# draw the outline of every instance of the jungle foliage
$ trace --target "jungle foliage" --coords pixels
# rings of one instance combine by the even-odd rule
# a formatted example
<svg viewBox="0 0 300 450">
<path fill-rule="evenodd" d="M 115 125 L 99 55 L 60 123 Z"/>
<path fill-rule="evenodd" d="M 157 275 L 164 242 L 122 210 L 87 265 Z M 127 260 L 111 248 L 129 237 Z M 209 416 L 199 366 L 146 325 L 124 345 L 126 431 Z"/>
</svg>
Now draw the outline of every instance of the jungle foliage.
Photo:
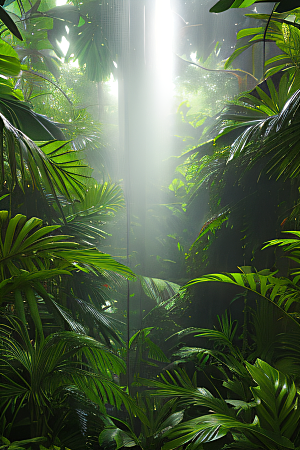
<svg viewBox="0 0 300 450">
<path fill-rule="evenodd" d="M 176 178 L 170 185 L 169 219 L 186 227 L 199 216 L 198 237 L 184 241 L 187 231 L 168 231 L 167 237 L 175 243 L 177 272 L 172 281 L 140 275 L 103 250 L 107 226 L 125 206 L 123 190 L 107 173 L 101 131 L 92 108 L 81 108 L 82 94 L 62 74 L 63 61 L 78 61 L 79 69 L 73 70 L 81 86 L 88 80 L 99 95 L 103 82 L 122 69 L 122 17 L 124 4 L 113 0 L 102 3 L 86 0 L 58 6 L 52 1 L 36 2 L 6 0 L 0 4 L 1 35 L 0 44 L 0 393 L 0 443 L 2 449 L 117 449 L 129 447 L 146 450 L 200 450 L 237 448 L 269 450 L 300 449 L 299 375 L 300 339 L 299 124 L 300 85 L 299 64 L 300 1 L 278 1 L 270 15 L 251 12 L 247 17 L 258 27 L 242 28 L 243 9 L 262 2 L 249 1 L 207 1 L 205 14 L 237 8 L 238 43 L 228 56 L 236 29 L 232 28 L 221 44 L 200 39 L 199 22 L 190 24 L 182 18 L 176 52 L 185 66 L 192 50 L 197 52 L 198 63 L 218 64 L 204 81 L 214 83 L 219 72 L 238 81 L 240 94 L 212 118 L 208 109 L 191 117 L 181 104 L 179 114 L 184 131 L 190 130 L 196 144 L 184 149 Z M 141 327 L 130 335 L 124 324 L 130 311 L 124 300 L 131 281 L 135 281 L 135 292 L 126 300 L 132 306 L 144 296 L 149 300 L 138 321 Z M 239 58 L 263 44 L 262 79 L 257 79 L 258 70 L 242 65 L 236 69 Z M 199 5 L 192 0 L 179 6 L 176 14 L 196 21 Z M 224 288 L 216 295 L 202 289 L 211 282 L 238 290 L 234 299 Z M 91 154 L 102 161 L 96 169 L 87 162 Z M 59 42 L 64 38 L 70 42 L 65 56 Z M 203 198 L 208 198 L 210 211 L 202 215 Z M 192 325 L 183 329 L 178 322 L 188 316 Z M 218 325 L 210 323 L 219 303 Z M 199 317 L 199 309 L 206 309 L 205 327 Z M 279 238 L 279 232 L 288 227 L 287 237 Z M 60 100 L 57 114 L 54 97 L 57 93 Z M 250 80 L 258 83 L 246 91 Z M 240 273 L 231 267 L 240 262 Z M 184 147 L 189 139 L 182 138 L 180 146 Z M 220 58 L 227 57 L 224 67 Z"/>
</svg>

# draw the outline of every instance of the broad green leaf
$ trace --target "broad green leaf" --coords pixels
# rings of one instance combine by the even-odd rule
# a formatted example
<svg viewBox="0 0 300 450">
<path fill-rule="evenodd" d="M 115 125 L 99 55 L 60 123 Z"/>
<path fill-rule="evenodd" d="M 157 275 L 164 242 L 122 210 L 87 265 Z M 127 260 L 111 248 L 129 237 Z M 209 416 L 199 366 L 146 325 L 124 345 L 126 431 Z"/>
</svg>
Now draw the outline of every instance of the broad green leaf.
<svg viewBox="0 0 300 450">
<path fill-rule="evenodd" d="M 0 5 L 0 18 L 1 20 L 9 30 L 12 34 L 22 41 L 23 39 L 19 30 L 15 23 L 11 18 L 10 16 L 3 7 L 3 6 Z"/>
</svg>

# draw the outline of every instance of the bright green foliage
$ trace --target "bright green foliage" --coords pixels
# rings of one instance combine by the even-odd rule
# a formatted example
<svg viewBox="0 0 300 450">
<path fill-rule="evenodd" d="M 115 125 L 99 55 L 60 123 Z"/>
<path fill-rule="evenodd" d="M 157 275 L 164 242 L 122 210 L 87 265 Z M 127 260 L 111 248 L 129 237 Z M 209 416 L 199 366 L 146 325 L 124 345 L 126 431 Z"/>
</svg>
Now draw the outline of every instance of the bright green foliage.
<svg viewBox="0 0 300 450">
<path fill-rule="evenodd" d="M 104 271 L 113 271 L 129 278 L 133 277 L 132 271 L 128 268 L 117 262 L 109 255 L 100 252 L 95 248 L 81 246 L 77 243 L 70 241 L 68 236 L 52 234 L 61 227 L 57 225 L 42 227 L 42 219 L 34 218 L 27 220 L 25 216 L 20 214 L 9 220 L 8 211 L 2 211 L 0 216 L 2 233 L 0 244 L 1 253 L 0 264 L 1 278 L 0 287 L 2 303 L 9 300 L 12 291 L 16 291 L 14 300 L 18 315 L 26 325 L 22 297 L 20 291 L 24 291 L 24 297 L 28 304 L 31 315 L 40 338 L 43 339 L 42 325 L 33 288 L 41 295 L 50 311 L 57 310 L 66 319 L 65 313 L 57 307 L 40 283 L 61 275 L 71 275 L 73 271 L 94 272 L 100 274 Z"/>
<path fill-rule="evenodd" d="M 297 21 L 290 21 L 288 14 L 284 15 L 275 13 L 271 18 L 267 15 L 261 14 L 249 14 L 249 17 L 262 21 L 262 19 L 266 21 L 266 25 L 253 28 L 247 28 L 239 31 L 237 35 L 237 40 L 241 40 L 242 44 L 238 44 L 235 50 L 225 63 L 225 68 L 230 67 L 235 58 L 256 44 L 262 42 L 266 43 L 271 42 L 275 43 L 282 53 L 278 55 L 274 56 L 263 62 L 267 68 L 269 66 L 264 76 L 269 77 L 283 69 L 292 76 L 296 77 L 296 84 L 299 84 L 298 77 L 299 64 L 300 34 L 298 20 L 298 14 L 296 10 Z M 245 38 L 250 38 L 247 44 L 244 43 Z M 295 84 L 295 79 L 291 82 Z"/>
<path fill-rule="evenodd" d="M 275 3 L 270 0 L 219 0 L 210 10 L 210 12 L 219 13 L 227 10 L 231 8 L 243 8 L 248 7 L 254 4 L 262 1 L 264 2 Z M 285 12 L 290 11 L 300 6 L 299 0 L 280 0 L 276 9 L 277 12 Z"/>
<path fill-rule="evenodd" d="M 267 93 L 266 88 L 262 89 L 258 86 L 252 92 L 242 94 L 234 104 L 230 104 L 219 115 L 216 121 L 209 131 L 207 138 L 214 137 L 189 152 L 189 156 L 183 166 L 186 171 L 186 178 L 191 200 L 199 193 L 203 183 L 209 183 L 224 176 L 236 162 L 239 163 L 239 177 L 246 174 L 255 167 L 260 167 L 261 172 L 277 179 L 287 180 L 299 176 L 300 164 L 298 148 L 299 112 L 300 91 L 296 90 L 293 94 L 293 86 L 287 74 L 281 77 L 277 90 L 271 79 L 266 80 Z M 218 220 L 226 217 L 226 212 L 215 216 Z M 216 223 L 212 220 L 211 225 Z M 258 148 L 256 142 L 260 143 Z"/>
<path fill-rule="evenodd" d="M 56 198 L 56 191 L 60 192 L 70 199 L 74 196 L 80 196 L 84 186 L 82 182 L 86 176 L 86 166 L 80 162 L 75 151 L 69 148 L 69 143 L 56 141 L 44 144 L 40 148 L 31 140 L 27 136 L 17 129 L 0 113 L 2 123 L 2 127 L 0 133 L 0 143 L 1 185 L 6 185 L 12 190 L 18 184 L 22 190 L 28 183 L 42 191 L 42 188 L 45 184 L 47 188 Z"/>
<path fill-rule="evenodd" d="M 42 437 L 38 437 L 30 439 L 25 439 L 23 440 L 10 442 L 7 438 L 6 438 L 2 436 L 0 438 L 1 442 L 0 443 L 3 444 L 2 449 L 5 445 L 5 448 L 7 448 L 7 450 L 24 450 L 27 448 L 31 449 L 31 445 L 36 445 L 37 443 L 41 443 L 45 443 L 46 439 L 46 438 Z M 40 450 L 45 450 L 45 447 L 44 447 L 40 444 L 39 447 Z M 53 447 L 53 450 L 59 450 L 58 447 Z M 65 450 L 69 450 L 71 449 L 67 449 Z"/>
<path fill-rule="evenodd" d="M 83 242 L 97 245 L 106 234 L 103 230 L 103 224 L 113 218 L 118 211 L 124 207 L 124 197 L 123 192 L 120 186 L 114 183 L 106 182 L 99 184 L 93 179 L 86 180 L 86 188 L 82 193 L 82 197 L 80 202 L 69 204 L 64 207 L 65 220 L 64 231 L 75 236 L 78 242 Z"/>
<path fill-rule="evenodd" d="M 32 218 L 27 221 L 25 216 L 19 215 L 12 219 L 8 220 L 8 211 L 2 211 L 1 218 L 2 229 L 6 229 L 4 236 L 4 240 L 0 240 L 1 250 L 1 273 L 2 279 L 13 276 L 19 275 L 20 270 L 26 270 L 32 272 L 36 272 L 42 270 L 48 270 L 54 267 L 64 270 L 68 270 L 81 269 L 81 265 L 89 265 L 96 270 L 114 270 L 119 273 L 133 278 L 133 274 L 130 269 L 115 261 L 108 255 L 104 254 L 93 248 L 85 249 L 75 242 L 67 242 L 69 236 L 57 235 L 50 235 L 60 227 L 56 225 L 42 227 L 42 219 Z"/>
<path fill-rule="evenodd" d="M 86 67 L 86 71 L 88 79 L 94 81 L 100 81 L 108 79 L 111 74 L 115 72 L 115 65 L 121 42 L 118 34 L 120 25 L 117 23 L 121 18 L 121 5 L 113 0 L 109 0 L 102 4 L 96 1 L 88 1 L 80 5 L 80 19 L 79 26 L 70 29 L 70 46 L 68 51 L 67 58 L 72 54 L 74 59 L 78 59 L 80 67 Z M 117 45 L 119 38 L 119 47 Z"/>
<path fill-rule="evenodd" d="M 234 273 L 214 274 L 204 275 L 196 279 L 190 281 L 181 289 L 185 289 L 194 284 L 209 281 L 214 281 L 233 284 L 256 293 L 265 298 L 267 294 L 271 301 L 275 301 L 277 296 L 284 295 L 287 289 L 292 284 L 289 279 L 275 277 L 271 274 L 249 273 L 244 273 L 242 270 L 242 273 Z"/>
<path fill-rule="evenodd" d="M 267 270 L 252 273 L 248 267 L 242 267 L 240 273 L 209 274 L 190 281 L 181 289 L 185 289 L 194 284 L 209 281 L 214 281 L 232 284 L 241 287 L 262 297 L 271 301 L 279 307 L 288 312 L 295 301 L 297 304 L 300 300 L 299 277 L 299 268 L 294 269 L 292 273 L 293 279 L 282 277 L 275 277 L 276 273 L 272 273 Z M 288 234 L 293 234 L 299 239 L 277 239 L 268 242 L 264 248 L 276 245 L 284 247 L 284 250 L 291 252 L 288 257 L 292 260 L 300 264 L 299 251 L 300 244 L 298 231 L 292 231 Z"/>
<path fill-rule="evenodd" d="M 0 73 L 7 76 L 15 76 L 19 75 L 21 69 L 21 65 L 18 56 L 17 52 L 7 43 L 2 40 L 0 43 Z M 2 95 L 2 88 L 0 91 Z"/>
</svg>

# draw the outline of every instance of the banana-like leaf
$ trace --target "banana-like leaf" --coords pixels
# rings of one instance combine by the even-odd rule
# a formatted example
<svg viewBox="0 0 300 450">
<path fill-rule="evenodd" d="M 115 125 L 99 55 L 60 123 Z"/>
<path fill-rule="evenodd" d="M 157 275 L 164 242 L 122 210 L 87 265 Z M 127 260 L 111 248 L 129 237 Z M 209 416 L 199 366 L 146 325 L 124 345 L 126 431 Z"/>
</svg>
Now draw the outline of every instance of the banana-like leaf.
<svg viewBox="0 0 300 450">
<path fill-rule="evenodd" d="M 7 43 L 1 39 L 0 44 L 0 72 L 2 75 L 9 76 L 18 76 L 20 72 L 21 68 L 21 64 L 19 60 L 17 52 Z"/>
<path fill-rule="evenodd" d="M 37 113 L 32 110 L 27 103 L 20 101 L 15 98 L 16 94 L 16 91 L 9 87 L 5 86 L 6 90 L 3 91 L 3 81 L 0 92 L 0 111 L 13 126 L 24 133 L 30 139 L 36 141 L 46 141 L 55 139 L 59 141 L 66 140 L 63 133 L 58 125 L 45 116 Z"/>
<path fill-rule="evenodd" d="M 22 41 L 23 39 L 19 30 L 15 23 L 12 19 L 9 14 L 4 8 L 1 4 L 0 6 L 0 18 L 1 20 L 12 34 Z"/>
</svg>

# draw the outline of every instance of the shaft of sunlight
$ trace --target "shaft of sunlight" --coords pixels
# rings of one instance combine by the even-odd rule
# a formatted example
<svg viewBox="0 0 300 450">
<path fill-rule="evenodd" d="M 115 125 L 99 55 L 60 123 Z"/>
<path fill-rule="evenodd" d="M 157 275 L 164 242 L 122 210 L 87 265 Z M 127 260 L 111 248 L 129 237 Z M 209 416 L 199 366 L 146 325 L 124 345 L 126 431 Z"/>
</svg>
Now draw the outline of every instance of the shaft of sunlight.
<svg viewBox="0 0 300 450">
<path fill-rule="evenodd" d="M 172 14 L 170 0 L 156 0 L 155 19 L 155 46 L 157 78 L 159 79 L 159 89 L 163 96 L 168 95 L 170 96 L 172 91 L 172 59 L 173 61 L 172 48 L 173 33 Z"/>
</svg>

